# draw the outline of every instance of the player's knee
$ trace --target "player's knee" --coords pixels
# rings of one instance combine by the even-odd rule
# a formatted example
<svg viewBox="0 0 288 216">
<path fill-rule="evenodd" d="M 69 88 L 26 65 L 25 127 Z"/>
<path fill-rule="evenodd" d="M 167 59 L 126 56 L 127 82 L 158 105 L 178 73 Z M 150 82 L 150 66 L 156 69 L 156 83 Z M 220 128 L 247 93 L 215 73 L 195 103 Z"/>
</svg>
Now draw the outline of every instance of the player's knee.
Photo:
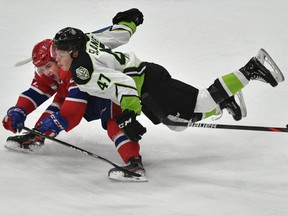
<svg viewBox="0 0 288 216">
<path fill-rule="evenodd" d="M 194 111 L 195 112 L 204 113 L 209 112 L 216 108 L 218 106 L 216 102 L 213 98 L 210 93 L 207 89 L 200 89 L 198 94 L 197 99 L 196 105 Z"/>
</svg>

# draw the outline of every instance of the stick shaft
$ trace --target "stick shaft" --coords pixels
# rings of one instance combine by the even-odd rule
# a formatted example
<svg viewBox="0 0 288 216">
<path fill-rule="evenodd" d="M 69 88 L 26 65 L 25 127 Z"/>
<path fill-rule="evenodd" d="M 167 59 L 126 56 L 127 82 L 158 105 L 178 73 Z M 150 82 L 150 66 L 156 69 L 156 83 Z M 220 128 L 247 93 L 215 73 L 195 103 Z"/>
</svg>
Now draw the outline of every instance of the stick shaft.
<svg viewBox="0 0 288 216">
<path fill-rule="evenodd" d="M 257 126 L 239 125 L 235 125 L 219 124 L 201 123 L 193 123 L 175 122 L 168 120 L 170 119 L 164 118 L 162 121 L 163 124 L 168 125 L 175 126 L 192 127 L 201 128 L 220 129 L 225 129 L 242 130 L 257 131 L 276 132 L 283 132 L 287 133 L 288 132 L 288 128 L 275 127 Z"/>
<path fill-rule="evenodd" d="M 35 130 L 33 130 L 24 126 L 23 129 L 34 134 L 38 135 L 53 141 L 63 145 L 65 146 L 81 152 L 87 155 L 91 156 L 95 158 L 97 158 L 110 164 L 116 168 L 117 168 L 122 171 L 128 174 L 139 177 L 141 176 L 140 174 L 133 172 L 132 172 L 121 167 L 117 165 L 111 161 L 103 157 L 96 154 L 83 149 L 76 146 L 75 146 L 63 141 L 49 136 Z"/>
<path fill-rule="evenodd" d="M 32 58 L 30 57 L 26 59 L 23 59 L 23 60 L 16 63 L 15 66 L 15 67 L 19 67 L 24 65 L 32 61 Z M 105 31 L 109 29 L 112 25 L 105 27 L 100 29 L 93 32 L 91 33 L 100 33 Z"/>
</svg>

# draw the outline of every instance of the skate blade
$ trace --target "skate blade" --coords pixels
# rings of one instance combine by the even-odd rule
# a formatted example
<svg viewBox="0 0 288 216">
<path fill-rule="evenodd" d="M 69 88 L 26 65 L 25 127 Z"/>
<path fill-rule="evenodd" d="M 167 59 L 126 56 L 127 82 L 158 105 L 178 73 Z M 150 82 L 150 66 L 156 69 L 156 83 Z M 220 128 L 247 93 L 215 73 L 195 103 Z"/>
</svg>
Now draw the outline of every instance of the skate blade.
<svg viewBox="0 0 288 216">
<path fill-rule="evenodd" d="M 267 51 L 262 48 L 261 48 L 258 53 L 256 57 L 271 73 L 272 75 L 278 83 L 281 82 L 283 82 L 285 79 L 283 74 L 280 69 L 272 58 L 268 53 Z"/>
<path fill-rule="evenodd" d="M 4 147 L 9 150 L 11 151 L 24 153 L 29 154 L 34 154 L 39 151 L 40 148 L 35 147 L 35 150 L 34 148 L 26 149 L 19 147 L 19 144 L 16 142 L 11 141 L 7 141 L 5 145 L 4 143 Z"/>
<path fill-rule="evenodd" d="M 128 182 L 148 182 L 148 180 L 144 174 L 140 174 L 142 175 L 140 177 L 134 176 L 128 176 L 130 177 L 125 176 L 123 172 L 121 171 L 117 172 L 114 172 L 109 174 L 108 177 L 109 179 L 117 181 Z"/>
<path fill-rule="evenodd" d="M 239 101 L 239 105 L 241 110 L 241 114 L 243 118 L 247 117 L 247 110 L 243 94 L 241 90 L 236 94 L 237 96 Z"/>
</svg>

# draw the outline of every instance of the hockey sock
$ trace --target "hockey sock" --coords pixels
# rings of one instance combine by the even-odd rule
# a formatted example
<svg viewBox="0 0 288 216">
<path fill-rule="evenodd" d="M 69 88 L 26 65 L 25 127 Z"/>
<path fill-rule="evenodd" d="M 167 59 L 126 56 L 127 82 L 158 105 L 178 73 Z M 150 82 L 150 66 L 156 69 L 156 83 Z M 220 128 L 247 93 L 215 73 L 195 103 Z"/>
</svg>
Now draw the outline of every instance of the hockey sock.
<svg viewBox="0 0 288 216">
<path fill-rule="evenodd" d="M 215 101 L 218 104 L 230 97 L 238 92 L 248 84 L 249 80 L 238 70 L 238 71 L 225 75 L 215 80 L 213 84 L 208 88 L 208 90 L 212 97 Z"/>
<path fill-rule="evenodd" d="M 132 157 L 138 157 L 140 156 L 139 151 L 140 151 L 140 147 L 139 143 L 133 142 L 124 134 L 117 124 L 115 119 L 109 119 L 107 123 L 107 129 L 108 135 L 112 141 L 113 141 L 118 152 L 122 159 L 125 163 L 128 163 L 128 160 Z"/>
<path fill-rule="evenodd" d="M 192 118 L 192 122 L 197 122 L 210 117 L 214 115 L 219 115 L 221 112 L 221 110 L 219 106 L 216 107 L 216 108 L 209 112 L 201 113 L 193 113 Z"/>
<path fill-rule="evenodd" d="M 137 143 L 130 141 L 131 142 L 127 142 L 119 147 L 118 150 L 118 152 L 122 159 L 125 163 L 128 163 L 129 159 L 136 157 L 140 157 L 139 150 L 140 152 L 140 147 L 139 143 Z"/>
<path fill-rule="evenodd" d="M 221 108 L 220 110 L 219 104 L 216 108 L 209 112 L 204 113 L 204 118 L 203 119 L 210 117 L 214 115 L 219 115 L 221 112 Z"/>
</svg>

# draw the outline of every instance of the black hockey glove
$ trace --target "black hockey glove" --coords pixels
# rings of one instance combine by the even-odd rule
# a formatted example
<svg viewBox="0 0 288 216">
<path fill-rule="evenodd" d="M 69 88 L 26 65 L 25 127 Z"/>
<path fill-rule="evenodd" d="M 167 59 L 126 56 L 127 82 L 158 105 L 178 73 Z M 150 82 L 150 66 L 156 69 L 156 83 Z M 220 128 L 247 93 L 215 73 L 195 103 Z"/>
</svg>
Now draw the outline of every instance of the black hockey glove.
<svg viewBox="0 0 288 216">
<path fill-rule="evenodd" d="M 116 121 L 117 123 L 124 133 L 130 140 L 134 142 L 138 142 L 142 137 L 142 135 L 146 133 L 146 128 L 141 125 L 136 119 L 136 114 L 133 112 L 135 111 L 125 110 L 121 115 L 115 116 Z"/>
<path fill-rule="evenodd" d="M 112 19 L 113 24 L 117 24 L 122 21 L 131 21 L 133 22 L 138 26 L 143 23 L 143 19 L 144 20 L 142 12 L 135 8 L 122 12 L 117 13 L 113 20 Z"/>
</svg>

